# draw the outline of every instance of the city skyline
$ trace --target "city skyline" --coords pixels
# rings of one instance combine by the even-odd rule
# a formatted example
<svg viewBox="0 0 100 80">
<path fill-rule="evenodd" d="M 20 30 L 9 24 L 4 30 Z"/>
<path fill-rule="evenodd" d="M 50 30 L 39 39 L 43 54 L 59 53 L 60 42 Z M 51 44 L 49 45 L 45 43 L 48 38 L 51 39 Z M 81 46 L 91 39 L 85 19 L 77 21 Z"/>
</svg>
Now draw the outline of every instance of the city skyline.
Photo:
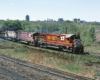
<svg viewBox="0 0 100 80">
<path fill-rule="evenodd" d="M 82 0 L 73 0 L 75 1 L 69 0 L 42 0 L 43 1 L 37 0 L 27 0 L 23 1 L 17 0 L 4 0 L 0 2 L 0 11 L 1 9 L 0 17 L 1 21 L 3 18 L 4 20 L 9 19 L 14 20 L 18 19 L 19 20 L 25 20 L 25 16 L 28 15 L 30 16 L 30 21 L 42 20 L 46 20 L 48 18 L 55 20 L 58 20 L 58 18 L 63 18 L 65 20 L 71 20 L 71 22 L 74 18 L 78 18 L 82 20 L 91 21 L 99 21 L 100 23 L 100 18 L 99 14 L 100 14 L 99 8 L 100 8 L 99 2 L 100 2 L 99 0 L 87 0 L 89 1 L 85 0 L 84 1 Z"/>
</svg>

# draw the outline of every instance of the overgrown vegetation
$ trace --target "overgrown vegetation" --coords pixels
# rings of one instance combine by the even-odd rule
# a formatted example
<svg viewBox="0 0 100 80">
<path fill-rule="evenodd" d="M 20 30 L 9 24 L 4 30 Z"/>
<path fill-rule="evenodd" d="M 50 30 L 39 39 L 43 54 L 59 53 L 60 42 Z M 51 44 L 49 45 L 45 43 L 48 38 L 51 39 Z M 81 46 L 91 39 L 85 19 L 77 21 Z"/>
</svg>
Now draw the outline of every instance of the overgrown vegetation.
<svg viewBox="0 0 100 80">
<path fill-rule="evenodd" d="M 60 69 L 65 71 L 69 71 L 83 75 L 90 77 L 96 76 L 94 75 L 98 73 L 94 72 L 97 70 L 94 66 L 95 64 L 100 63 L 100 59 L 91 57 L 89 56 L 79 55 L 67 53 L 56 51 L 42 49 L 35 47 L 37 48 L 33 48 L 33 46 L 26 46 L 22 44 L 21 44 L 10 42 L 0 39 L 0 52 L 22 59 L 27 60 L 31 62 L 33 62 L 47 66 L 54 68 Z M 34 22 L 36 21 L 32 22 L 33 21 L 29 22 L 16 20 L 15 21 L 9 20 L 3 21 L 5 20 L 0 20 L 0 28 L 3 29 L 8 27 L 17 29 L 17 30 L 37 32 L 41 32 L 48 33 L 46 32 L 53 33 L 67 33 L 80 34 L 81 38 L 82 41 L 84 45 L 92 45 L 90 46 L 85 46 L 85 52 L 90 52 L 91 54 L 98 53 L 99 56 L 100 54 L 100 49 L 99 51 L 100 46 L 96 42 L 96 36 L 95 38 L 96 32 L 98 32 L 100 28 L 100 24 L 96 23 L 98 22 L 94 22 L 83 24 L 75 23 L 71 21 L 65 21 L 61 23 L 59 22 Z"/>
<path fill-rule="evenodd" d="M 3 28 L 7 28 L 7 27 L 16 29 L 17 30 L 27 31 L 31 32 L 29 31 L 36 32 L 51 33 L 66 33 L 70 34 L 68 33 L 76 34 L 80 34 L 82 42 L 86 45 L 86 44 L 90 44 L 91 42 L 95 42 L 95 30 L 96 30 L 100 29 L 100 24 L 99 24 L 96 22 L 87 23 L 83 24 L 76 23 L 71 21 L 57 22 L 39 22 L 33 21 L 29 22 L 25 21 L 14 20 L 16 21 L 10 20 L 5 20 L 7 21 L 0 20 L 0 27 Z"/>
<path fill-rule="evenodd" d="M 0 45 L 3 45 L 3 49 L 1 46 L 0 50 L 0 54 L 1 53 L 12 56 L 18 58 L 29 61 L 35 63 L 43 65 L 54 68 L 60 69 L 60 70 L 73 72 L 78 74 L 90 77 L 92 77 L 96 74 L 98 73 L 95 72 L 96 68 L 94 68 L 94 65 L 100 63 L 100 59 L 91 57 L 90 56 L 80 55 L 73 54 L 69 53 L 62 52 L 50 50 L 41 48 L 42 49 L 38 48 L 35 47 L 31 46 L 30 46 L 23 44 L 16 43 L 0 39 Z M 8 47 L 14 47 L 12 48 L 6 48 Z M 89 75 L 90 74 L 92 75 Z"/>
</svg>

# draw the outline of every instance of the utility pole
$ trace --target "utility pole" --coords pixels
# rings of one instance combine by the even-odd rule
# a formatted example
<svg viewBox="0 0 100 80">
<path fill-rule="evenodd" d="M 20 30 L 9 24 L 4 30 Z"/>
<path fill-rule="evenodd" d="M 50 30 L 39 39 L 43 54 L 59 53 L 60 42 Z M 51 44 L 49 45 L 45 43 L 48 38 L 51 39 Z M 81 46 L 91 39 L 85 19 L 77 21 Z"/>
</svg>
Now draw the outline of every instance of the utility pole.
<svg viewBox="0 0 100 80">
<path fill-rule="evenodd" d="M 65 27 L 65 34 L 67 34 L 67 27 Z"/>
</svg>

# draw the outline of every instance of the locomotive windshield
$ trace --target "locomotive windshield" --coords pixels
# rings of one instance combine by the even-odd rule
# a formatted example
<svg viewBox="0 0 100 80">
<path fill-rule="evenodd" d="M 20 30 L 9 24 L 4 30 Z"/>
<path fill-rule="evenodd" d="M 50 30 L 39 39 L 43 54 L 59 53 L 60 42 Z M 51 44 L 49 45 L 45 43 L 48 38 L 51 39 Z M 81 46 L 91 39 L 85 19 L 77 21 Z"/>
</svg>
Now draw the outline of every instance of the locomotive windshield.
<svg viewBox="0 0 100 80">
<path fill-rule="evenodd" d="M 70 37 L 70 43 L 73 43 L 73 40 L 76 39 L 76 36 L 74 35 Z"/>
<path fill-rule="evenodd" d="M 73 40 L 78 39 L 80 39 L 80 36 L 78 35 L 72 35 L 70 38 L 70 43 L 74 42 L 73 41 Z"/>
<path fill-rule="evenodd" d="M 78 35 L 74 35 L 69 38 L 73 40 L 76 39 L 80 39 L 80 36 Z"/>
</svg>

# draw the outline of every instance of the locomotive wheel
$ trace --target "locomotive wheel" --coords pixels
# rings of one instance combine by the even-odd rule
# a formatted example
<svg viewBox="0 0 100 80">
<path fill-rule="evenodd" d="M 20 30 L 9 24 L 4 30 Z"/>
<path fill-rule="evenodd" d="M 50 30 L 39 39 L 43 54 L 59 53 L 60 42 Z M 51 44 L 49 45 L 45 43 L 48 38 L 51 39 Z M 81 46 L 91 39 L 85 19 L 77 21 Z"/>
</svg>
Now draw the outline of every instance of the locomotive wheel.
<svg viewBox="0 0 100 80">
<path fill-rule="evenodd" d="M 78 48 L 76 47 L 74 51 L 74 53 L 79 54 L 80 52 L 80 48 Z"/>
<path fill-rule="evenodd" d="M 60 47 L 59 45 L 59 50 L 62 51 L 61 45 Z"/>
<path fill-rule="evenodd" d="M 72 51 L 72 53 L 81 54 L 85 53 L 84 52 L 84 49 L 82 48 L 74 48 Z"/>
<path fill-rule="evenodd" d="M 44 49 L 45 48 L 48 46 L 45 44 L 42 45 Z"/>
<path fill-rule="evenodd" d="M 22 40 L 18 39 L 18 42 L 21 43 L 21 41 Z"/>
<path fill-rule="evenodd" d="M 62 47 L 62 51 L 64 51 L 64 52 L 68 50 L 64 47 Z"/>
<path fill-rule="evenodd" d="M 80 47 L 80 52 L 78 53 L 82 54 L 84 53 L 84 51 L 83 46 L 81 49 Z"/>
<path fill-rule="evenodd" d="M 76 54 L 74 53 L 76 53 L 76 48 L 73 48 L 72 53 Z"/>
<path fill-rule="evenodd" d="M 39 47 L 43 48 L 43 45 L 41 44 L 39 44 Z"/>
<path fill-rule="evenodd" d="M 31 42 L 29 42 L 29 45 L 33 45 L 33 43 Z"/>
</svg>

